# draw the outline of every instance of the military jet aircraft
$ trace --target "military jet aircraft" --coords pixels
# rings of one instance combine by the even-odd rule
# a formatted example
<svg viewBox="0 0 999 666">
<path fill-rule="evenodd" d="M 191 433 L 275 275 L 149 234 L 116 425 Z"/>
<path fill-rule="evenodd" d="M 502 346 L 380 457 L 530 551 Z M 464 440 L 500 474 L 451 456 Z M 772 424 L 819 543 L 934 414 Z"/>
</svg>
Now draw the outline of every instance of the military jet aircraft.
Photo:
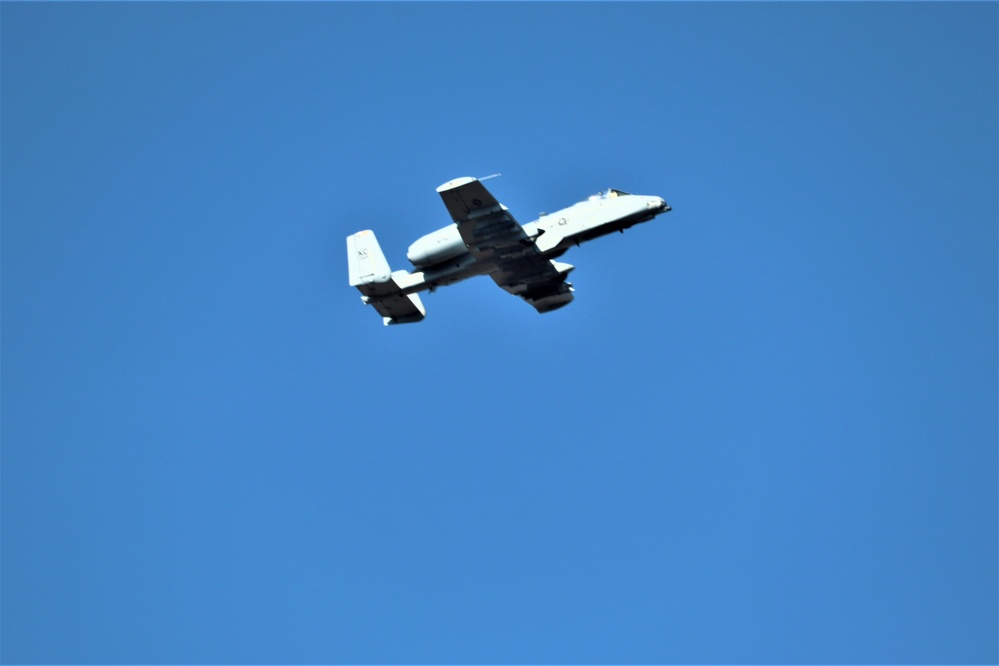
<svg viewBox="0 0 999 666">
<path fill-rule="evenodd" d="M 487 274 L 504 290 L 523 299 L 542 314 L 567 305 L 573 298 L 571 284 L 565 279 L 574 266 L 554 260 L 572 246 L 649 220 L 672 209 L 662 197 L 634 195 L 614 189 L 591 196 L 586 200 L 521 226 L 478 179 L 464 176 L 436 188 L 455 223 L 422 237 L 409 247 L 407 257 L 416 269 L 413 273 L 403 270 L 392 272 L 373 232 L 365 230 L 347 237 L 349 284 L 359 290 L 364 303 L 374 306 L 387 325 L 422 321 L 426 313 L 418 292 L 452 284 L 474 276 Z"/>
</svg>

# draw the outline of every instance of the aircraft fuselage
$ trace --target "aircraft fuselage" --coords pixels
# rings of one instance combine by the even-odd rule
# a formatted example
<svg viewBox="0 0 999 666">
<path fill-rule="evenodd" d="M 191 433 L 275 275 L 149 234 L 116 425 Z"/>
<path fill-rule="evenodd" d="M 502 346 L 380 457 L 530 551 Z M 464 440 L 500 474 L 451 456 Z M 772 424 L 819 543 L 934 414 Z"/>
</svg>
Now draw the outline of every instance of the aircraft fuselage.
<svg viewBox="0 0 999 666">
<path fill-rule="evenodd" d="M 392 271 L 371 229 L 347 236 L 348 277 L 350 286 L 360 290 L 363 303 L 374 306 L 386 325 L 421 321 L 427 313 L 417 292 L 431 290 L 479 275 L 488 275 L 500 288 L 522 299 L 539 313 L 547 313 L 565 306 L 573 300 L 574 287 L 566 279 L 574 266 L 556 260 L 572 246 L 649 220 L 671 209 L 662 197 L 635 195 L 611 189 L 549 215 L 545 214 L 522 226 L 477 178 L 463 177 L 443 183 L 437 190 L 454 223 L 423 236 L 410 246 L 407 255 L 415 270 Z"/>
<path fill-rule="evenodd" d="M 525 233 L 547 259 L 556 259 L 573 246 L 651 220 L 657 215 L 672 210 L 662 197 L 655 196 L 633 195 L 610 190 L 607 194 L 597 195 L 523 225 Z M 445 286 L 471 277 L 490 273 L 495 267 L 475 259 L 463 241 L 456 224 L 451 224 L 420 238 L 409 247 L 407 257 L 417 270 L 403 291 L 413 292 Z M 564 264 L 569 271 L 572 267 Z"/>
</svg>

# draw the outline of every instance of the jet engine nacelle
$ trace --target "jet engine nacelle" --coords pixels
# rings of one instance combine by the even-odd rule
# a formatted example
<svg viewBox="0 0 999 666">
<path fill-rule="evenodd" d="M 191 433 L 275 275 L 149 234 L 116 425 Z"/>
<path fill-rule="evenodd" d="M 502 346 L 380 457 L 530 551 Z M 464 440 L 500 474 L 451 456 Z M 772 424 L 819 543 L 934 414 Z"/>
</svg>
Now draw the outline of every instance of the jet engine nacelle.
<svg viewBox="0 0 999 666">
<path fill-rule="evenodd" d="M 410 246 L 407 253 L 407 257 L 415 267 L 425 267 L 437 264 L 465 253 L 467 249 L 460 235 L 456 223 L 422 237 Z"/>
</svg>

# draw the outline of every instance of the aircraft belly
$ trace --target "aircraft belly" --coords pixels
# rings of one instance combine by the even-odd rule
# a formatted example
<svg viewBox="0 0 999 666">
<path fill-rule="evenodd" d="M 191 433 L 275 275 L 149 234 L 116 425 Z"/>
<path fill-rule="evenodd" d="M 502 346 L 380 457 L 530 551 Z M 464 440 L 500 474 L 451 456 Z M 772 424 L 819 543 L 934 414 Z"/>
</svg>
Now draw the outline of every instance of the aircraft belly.
<svg viewBox="0 0 999 666">
<path fill-rule="evenodd" d="M 424 279 L 429 287 L 445 286 L 479 275 L 488 273 L 493 267 L 482 262 L 478 262 L 472 254 L 467 251 L 461 255 L 435 265 L 423 268 Z"/>
<path fill-rule="evenodd" d="M 626 200 L 620 200 L 582 213 L 569 224 L 570 233 L 565 238 L 573 244 L 577 244 L 625 229 L 654 217 L 644 205 L 640 207 Z"/>
</svg>

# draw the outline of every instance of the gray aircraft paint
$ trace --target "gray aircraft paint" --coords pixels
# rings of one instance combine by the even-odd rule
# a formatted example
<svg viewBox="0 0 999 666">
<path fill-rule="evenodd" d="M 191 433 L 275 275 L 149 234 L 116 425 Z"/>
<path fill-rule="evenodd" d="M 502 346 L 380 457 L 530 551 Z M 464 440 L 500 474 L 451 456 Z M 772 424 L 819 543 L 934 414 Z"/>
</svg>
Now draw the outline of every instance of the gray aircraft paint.
<svg viewBox="0 0 999 666">
<path fill-rule="evenodd" d="M 363 302 L 376 308 L 386 325 L 421 321 L 426 314 L 417 292 L 448 285 L 478 275 L 488 275 L 503 289 L 522 298 L 542 313 L 567 305 L 573 298 L 571 284 L 564 280 L 574 266 L 554 260 L 574 245 L 642 223 L 672 209 L 662 197 L 634 195 L 612 189 L 521 226 L 477 179 L 466 177 L 450 181 L 436 188 L 455 222 L 420 238 L 409 247 L 407 257 L 417 270 L 413 273 L 403 270 L 392 272 L 372 230 L 365 230 L 347 237 L 349 284 L 361 292 Z"/>
</svg>

